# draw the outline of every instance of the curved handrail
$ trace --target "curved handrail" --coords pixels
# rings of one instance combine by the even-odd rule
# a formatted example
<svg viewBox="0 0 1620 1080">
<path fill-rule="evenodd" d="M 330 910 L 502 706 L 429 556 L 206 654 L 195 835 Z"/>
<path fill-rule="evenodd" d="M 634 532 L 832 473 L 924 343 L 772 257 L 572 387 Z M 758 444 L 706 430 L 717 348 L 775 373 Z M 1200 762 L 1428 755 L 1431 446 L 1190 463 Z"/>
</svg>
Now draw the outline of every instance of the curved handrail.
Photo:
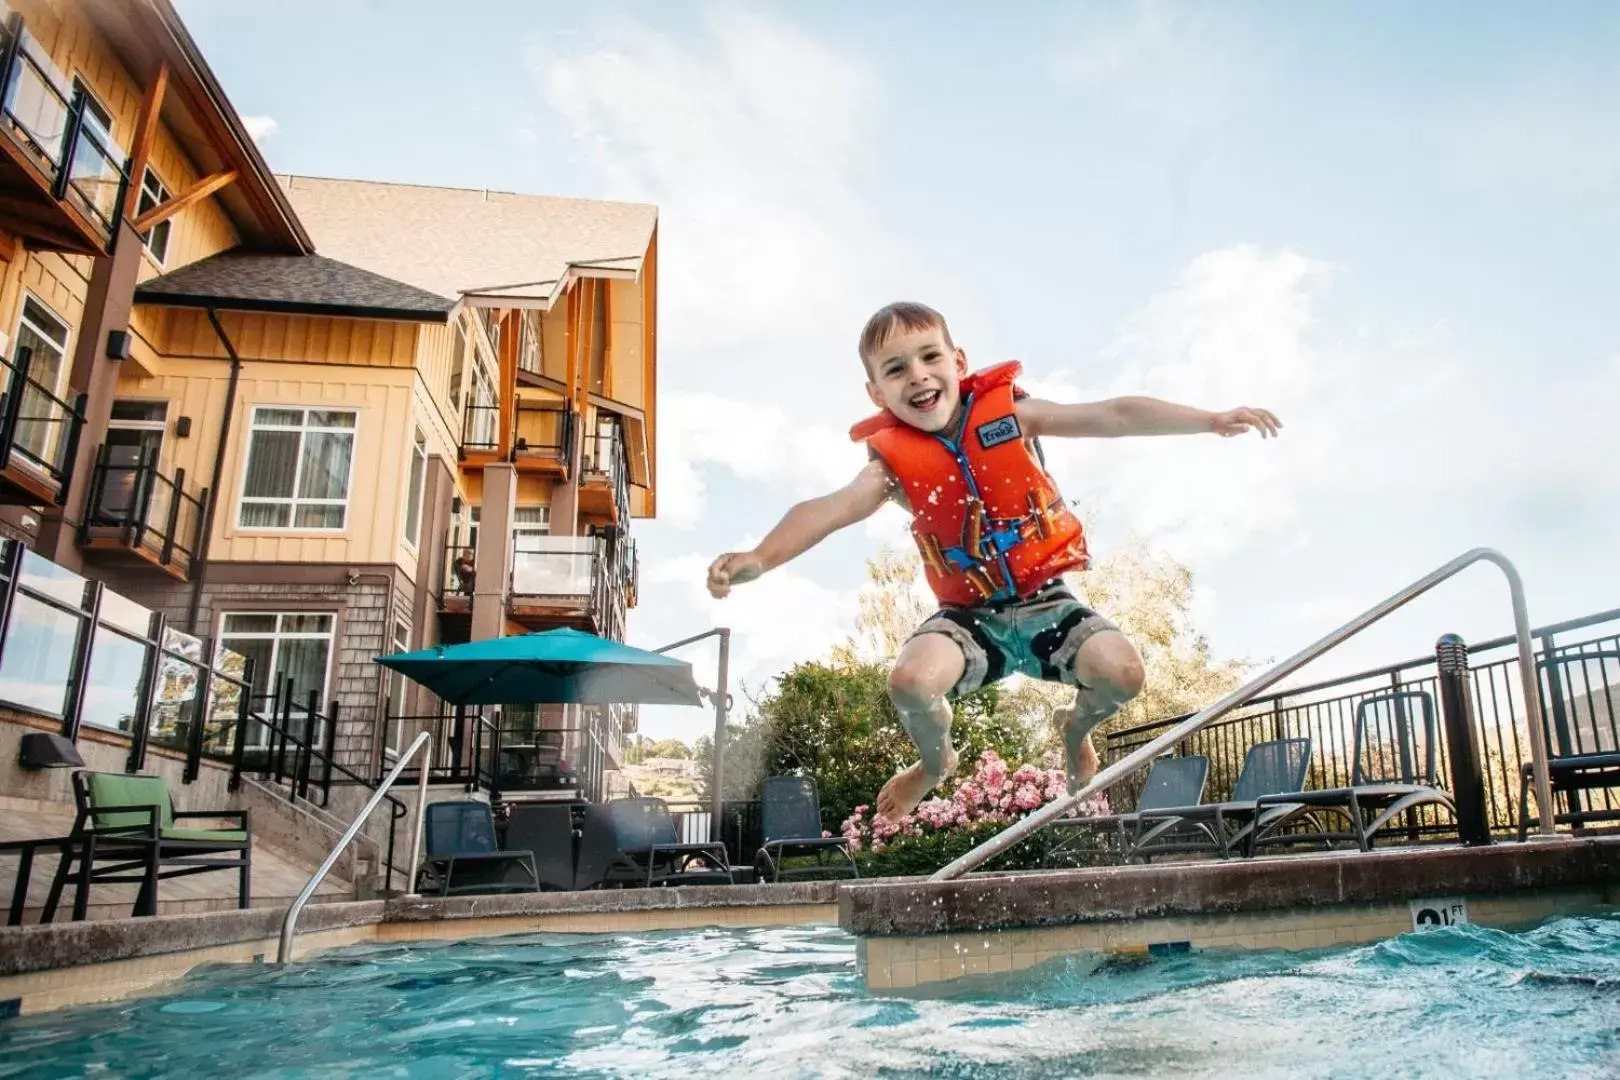
<svg viewBox="0 0 1620 1080">
<path fill-rule="evenodd" d="M 374 792 L 288 909 L 281 925 L 277 964 L 286 963 L 290 958 L 297 919 L 308 901 L 378 804 L 383 800 L 405 767 L 420 749 L 430 745 L 431 733 L 423 730 L 415 738 Z M 415 873 L 417 851 L 420 845 L 422 807 L 419 803 L 416 829 L 412 837 L 412 879 Z M 431 758 L 424 760 L 421 771 L 422 783 L 424 788 Z M 408 880 L 407 889 L 413 886 Z"/>
<path fill-rule="evenodd" d="M 930 881 L 952 880 L 1051 823 L 1081 801 L 1104 790 L 1213 721 L 1476 562 L 1489 561 L 1501 569 L 1508 581 L 1533 762 L 1542 835 L 1555 835 L 1546 749 L 1533 644 L 1521 577 L 1511 561 L 1492 548 L 1475 548 L 1457 557 L 1271 669 L 1099 772 L 1075 794 L 1063 796 L 994 836 L 936 872 Z"/>
</svg>

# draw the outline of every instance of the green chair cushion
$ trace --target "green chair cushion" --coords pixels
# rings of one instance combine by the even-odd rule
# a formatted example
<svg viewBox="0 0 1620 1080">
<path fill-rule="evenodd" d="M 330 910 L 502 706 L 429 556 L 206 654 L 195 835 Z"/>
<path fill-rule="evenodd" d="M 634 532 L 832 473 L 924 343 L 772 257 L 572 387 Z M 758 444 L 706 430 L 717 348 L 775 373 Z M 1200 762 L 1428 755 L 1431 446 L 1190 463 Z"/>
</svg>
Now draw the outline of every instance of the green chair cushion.
<svg viewBox="0 0 1620 1080">
<path fill-rule="evenodd" d="M 93 772 L 87 775 L 91 807 L 136 806 L 156 806 L 160 808 L 160 827 L 167 831 L 173 824 L 173 809 L 166 783 L 161 777 Z M 96 827 L 139 827 L 146 824 L 145 815 L 134 812 L 98 816 L 93 823 Z"/>
<path fill-rule="evenodd" d="M 243 830 L 179 828 L 170 827 L 162 830 L 163 839 L 198 841 L 241 842 L 247 840 L 247 833 Z"/>
</svg>

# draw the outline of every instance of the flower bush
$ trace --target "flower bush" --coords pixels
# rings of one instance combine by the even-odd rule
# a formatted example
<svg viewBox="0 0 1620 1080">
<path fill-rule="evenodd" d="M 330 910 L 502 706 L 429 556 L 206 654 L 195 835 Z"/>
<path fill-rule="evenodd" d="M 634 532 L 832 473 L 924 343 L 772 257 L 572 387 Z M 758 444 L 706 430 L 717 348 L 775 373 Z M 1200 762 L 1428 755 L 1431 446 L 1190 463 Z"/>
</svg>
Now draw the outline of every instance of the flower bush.
<svg viewBox="0 0 1620 1080">
<path fill-rule="evenodd" d="M 850 842 L 865 874 L 890 875 L 929 873 L 971 849 L 983 839 L 1066 794 L 1067 778 L 1056 753 L 1048 754 L 1041 765 L 1025 764 L 1012 771 L 996 751 L 990 748 L 981 754 L 970 775 L 956 782 L 947 781 L 947 794 L 926 799 L 910 814 L 896 821 L 878 821 L 873 806 L 858 806 L 841 825 L 841 834 Z M 1051 832 L 1037 833 L 993 862 L 998 869 L 1029 869 L 1046 864 L 1054 846 Z M 1109 811 L 1106 793 L 1089 798 L 1071 811 L 1079 816 L 1106 815 Z"/>
</svg>

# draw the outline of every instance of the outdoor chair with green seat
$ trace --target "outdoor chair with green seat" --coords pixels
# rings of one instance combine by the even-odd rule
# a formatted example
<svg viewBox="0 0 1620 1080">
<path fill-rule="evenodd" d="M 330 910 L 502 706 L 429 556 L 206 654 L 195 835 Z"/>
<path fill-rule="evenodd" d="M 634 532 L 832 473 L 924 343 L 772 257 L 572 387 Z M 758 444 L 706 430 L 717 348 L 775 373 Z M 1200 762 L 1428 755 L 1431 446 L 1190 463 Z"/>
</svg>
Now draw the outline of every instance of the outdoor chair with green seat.
<svg viewBox="0 0 1620 1080">
<path fill-rule="evenodd" d="M 78 812 L 72 833 L 85 841 L 59 863 L 46 904 L 46 912 L 54 912 L 68 878 L 76 873 L 84 893 L 94 883 L 140 883 L 133 915 L 155 915 L 159 880 L 228 869 L 238 870 L 238 908 L 251 907 L 251 828 L 249 811 L 175 811 L 166 780 L 157 776 L 81 771 L 74 772 L 72 780 Z M 175 824 L 179 822 L 231 821 L 239 828 L 206 828 Z"/>
</svg>

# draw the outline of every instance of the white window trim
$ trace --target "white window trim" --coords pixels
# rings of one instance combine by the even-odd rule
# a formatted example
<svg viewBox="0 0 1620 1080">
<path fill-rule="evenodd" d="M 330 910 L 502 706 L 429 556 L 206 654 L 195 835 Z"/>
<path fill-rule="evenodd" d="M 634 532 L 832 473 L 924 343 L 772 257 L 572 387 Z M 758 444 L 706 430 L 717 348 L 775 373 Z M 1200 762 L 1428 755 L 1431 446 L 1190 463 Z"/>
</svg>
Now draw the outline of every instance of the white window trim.
<svg viewBox="0 0 1620 1080">
<path fill-rule="evenodd" d="M 116 144 L 116 117 L 111 109 L 109 109 L 92 84 L 82 71 L 76 70 L 69 78 L 68 85 L 70 93 L 70 107 L 71 105 L 71 93 L 80 87 L 84 90 L 90 100 L 94 102 L 98 109 L 110 119 L 104 126 L 107 140 Z M 99 118 L 95 121 L 99 124 Z"/>
<path fill-rule="evenodd" d="M 249 406 L 249 423 L 246 430 L 246 441 L 237 489 L 236 504 L 232 520 L 235 533 L 245 535 L 265 534 L 286 535 L 342 535 L 349 531 L 351 516 L 348 511 L 352 508 L 354 472 L 360 445 L 360 407 L 349 406 L 253 404 Z M 255 422 L 260 410 L 349 412 L 354 416 L 354 426 L 348 430 L 353 436 L 347 477 L 345 481 L 346 496 L 343 500 L 301 499 L 296 494 L 302 476 L 303 450 L 302 439 L 293 479 L 293 495 L 285 500 L 245 496 L 246 481 L 253 454 L 253 434 L 258 429 Z M 259 525 L 242 525 L 242 509 L 249 504 L 263 504 L 287 502 L 294 509 L 287 526 Z M 293 523 L 299 503 L 314 505 L 343 505 L 345 521 L 341 527 L 300 526 Z M 332 431 L 345 430 L 333 428 L 310 428 L 307 422 L 296 429 L 274 425 L 265 430 Z"/>
<path fill-rule="evenodd" d="M 48 388 L 50 393 L 58 399 L 62 399 L 62 384 L 69 374 L 73 356 L 75 326 L 30 289 L 24 289 L 23 302 L 19 304 L 15 331 L 12 338 L 13 351 L 21 330 L 26 324 L 38 336 L 50 341 L 50 336 L 26 321 L 26 302 L 31 299 L 58 320 L 67 330 L 66 340 L 63 346 L 63 359 L 59 367 L 55 384 Z"/>
<path fill-rule="evenodd" d="M 412 553 L 419 551 L 420 535 L 426 510 L 425 493 L 428 471 L 427 432 L 413 421 L 411 437 L 406 456 L 407 463 L 406 480 L 409 481 L 409 466 L 419 457 L 422 464 L 422 474 L 416 490 L 417 510 L 416 535 L 412 535 L 409 527 L 411 491 L 406 492 L 401 525 L 405 544 Z"/>
<path fill-rule="evenodd" d="M 156 234 L 158 229 L 169 226 L 165 234 L 166 238 L 172 238 L 172 221 L 172 217 L 154 226 L 141 239 L 142 248 L 146 258 L 159 268 L 164 268 L 169 250 L 169 239 L 165 240 L 163 257 L 159 257 L 151 248 L 151 238 Z M 174 198 L 172 191 L 152 166 L 148 163 L 145 167 L 139 182 L 137 198 L 137 209 L 141 197 L 145 192 L 146 177 L 150 177 L 155 181 L 163 195 L 155 205 L 160 205 Z"/>
<path fill-rule="evenodd" d="M 321 707 L 325 708 L 329 698 L 335 655 L 337 647 L 338 612 L 331 610 L 226 610 L 219 613 L 214 640 L 228 648 L 227 639 L 265 641 L 272 641 L 271 666 L 272 680 L 279 660 L 280 642 L 290 640 L 324 640 L 328 642 L 325 668 L 323 672 L 320 699 Z M 228 633 L 225 629 L 227 619 L 233 616 L 275 616 L 277 629 L 273 632 L 240 632 Z M 331 630 L 325 633 L 305 632 L 281 632 L 281 619 L 288 616 L 325 616 L 331 618 Z M 317 747 L 329 749 L 335 732 L 328 732 L 323 724 L 316 741 Z M 279 688 L 273 680 L 265 683 L 272 697 L 279 692 Z M 262 744 L 249 744 L 254 748 L 262 748 Z"/>
<path fill-rule="evenodd" d="M 398 755 L 404 731 L 402 720 L 404 705 L 403 694 L 408 692 L 407 681 L 402 674 L 394 672 L 385 685 L 385 693 L 396 680 L 402 691 L 401 699 L 394 701 L 390 692 L 387 696 L 387 706 L 393 710 L 393 716 L 384 714 L 382 725 L 382 743 L 384 751 Z M 403 620 L 396 617 L 390 639 L 391 648 L 396 652 L 409 651 L 412 628 Z M 397 722 L 400 728 L 397 734 L 393 730 Z M 402 644 L 400 638 L 402 630 L 404 639 Z"/>
</svg>

